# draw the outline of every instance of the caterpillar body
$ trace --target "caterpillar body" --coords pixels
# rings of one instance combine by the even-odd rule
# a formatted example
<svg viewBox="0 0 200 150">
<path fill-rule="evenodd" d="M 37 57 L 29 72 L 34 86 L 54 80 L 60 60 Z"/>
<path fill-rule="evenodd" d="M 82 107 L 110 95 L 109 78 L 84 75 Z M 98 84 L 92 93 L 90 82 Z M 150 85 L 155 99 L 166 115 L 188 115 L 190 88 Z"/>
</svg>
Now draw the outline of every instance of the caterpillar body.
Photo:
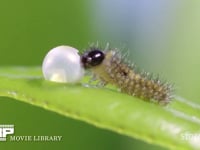
<svg viewBox="0 0 200 150">
<path fill-rule="evenodd" d="M 153 101 L 162 105 L 165 105 L 169 103 L 172 98 L 171 92 L 172 92 L 172 85 L 164 82 L 161 82 L 158 78 L 156 79 L 152 78 L 150 74 L 145 72 L 143 73 L 136 71 L 136 68 L 129 63 L 125 62 L 124 58 L 118 50 L 105 50 L 103 51 L 99 49 L 101 48 L 95 47 L 91 47 L 89 50 L 84 53 L 81 57 L 81 61 L 85 69 L 89 69 L 94 75 L 96 77 L 100 80 L 103 85 L 109 84 L 113 84 L 121 90 L 121 92 L 126 93 L 130 95 L 135 96 L 147 101 Z"/>
</svg>

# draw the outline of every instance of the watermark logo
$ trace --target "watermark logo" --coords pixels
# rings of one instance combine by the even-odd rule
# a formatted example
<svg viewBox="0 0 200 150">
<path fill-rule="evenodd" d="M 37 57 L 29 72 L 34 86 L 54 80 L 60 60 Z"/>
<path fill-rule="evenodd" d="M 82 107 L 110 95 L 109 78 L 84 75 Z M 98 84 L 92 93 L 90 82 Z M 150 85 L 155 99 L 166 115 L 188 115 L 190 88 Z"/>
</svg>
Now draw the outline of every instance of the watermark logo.
<svg viewBox="0 0 200 150">
<path fill-rule="evenodd" d="M 181 135 L 181 139 L 183 140 L 187 140 L 192 141 L 190 140 L 195 141 L 200 141 L 200 133 L 193 133 L 187 132 L 182 134 Z"/>
<path fill-rule="evenodd" d="M 0 142 L 2 141 L 19 142 L 23 141 L 24 142 L 58 142 L 62 140 L 62 136 L 58 135 L 30 135 L 32 136 L 28 135 L 11 135 L 14 134 L 14 125 L 0 125 Z"/>
<path fill-rule="evenodd" d="M 6 141 L 6 139 L 7 135 L 14 134 L 14 125 L 0 125 L 0 141 Z"/>
</svg>

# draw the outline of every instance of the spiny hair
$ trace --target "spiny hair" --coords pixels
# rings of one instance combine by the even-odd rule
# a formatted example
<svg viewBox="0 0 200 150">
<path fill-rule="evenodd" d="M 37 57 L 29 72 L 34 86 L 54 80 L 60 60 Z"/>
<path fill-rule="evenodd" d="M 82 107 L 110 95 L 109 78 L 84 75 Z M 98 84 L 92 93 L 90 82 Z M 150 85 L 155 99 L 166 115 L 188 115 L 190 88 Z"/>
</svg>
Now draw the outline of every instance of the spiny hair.
<svg viewBox="0 0 200 150">
<path fill-rule="evenodd" d="M 172 84 L 166 83 L 168 82 L 163 82 L 157 77 L 158 78 L 153 77 L 153 75 L 147 72 L 141 71 L 143 72 L 139 71 L 138 70 L 134 64 L 127 61 L 126 54 L 124 55 L 117 49 L 112 49 L 107 45 L 105 49 L 103 50 L 98 46 L 96 46 L 92 45 L 82 56 L 82 60 L 83 66 L 87 69 L 91 70 L 91 71 L 96 78 L 100 80 L 102 84 L 100 85 L 112 84 L 119 88 L 121 92 L 126 93 L 130 95 L 138 97 L 146 101 L 152 101 L 159 104 L 164 105 L 168 104 L 172 98 L 172 94 L 173 88 Z M 99 54 L 92 58 L 89 58 L 91 53 L 95 52 Z M 98 61 L 99 62 L 94 65 L 90 65 L 92 61 L 96 61 L 98 55 Z M 90 60 L 88 63 L 87 59 Z M 105 56 L 100 56 L 100 55 L 104 55 Z M 85 65 L 86 62 L 88 65 Z"/>
</svg>

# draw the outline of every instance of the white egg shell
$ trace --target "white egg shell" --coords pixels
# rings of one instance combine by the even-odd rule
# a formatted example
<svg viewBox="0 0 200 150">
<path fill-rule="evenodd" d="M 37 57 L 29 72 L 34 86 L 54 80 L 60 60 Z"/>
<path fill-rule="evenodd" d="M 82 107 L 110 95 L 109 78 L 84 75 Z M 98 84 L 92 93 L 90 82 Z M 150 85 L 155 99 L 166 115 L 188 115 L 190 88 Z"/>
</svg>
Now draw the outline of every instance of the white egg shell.
<svg viewBox="0 0 200 150">
<path fill-rule="evenodd" d="M 79 81 L 83 77 L 84 71 L 83 67 L 82 67 L 80 59 L 80 55 L 78 54 L 78 50 L 72 47 L 68 46 L 58 46 L 49 51 L 45 57 L 43 62 L 42 69 L 43 74 L 45 79 L 50 81 L 64 83 L 75 83 Z"/>
</svg>

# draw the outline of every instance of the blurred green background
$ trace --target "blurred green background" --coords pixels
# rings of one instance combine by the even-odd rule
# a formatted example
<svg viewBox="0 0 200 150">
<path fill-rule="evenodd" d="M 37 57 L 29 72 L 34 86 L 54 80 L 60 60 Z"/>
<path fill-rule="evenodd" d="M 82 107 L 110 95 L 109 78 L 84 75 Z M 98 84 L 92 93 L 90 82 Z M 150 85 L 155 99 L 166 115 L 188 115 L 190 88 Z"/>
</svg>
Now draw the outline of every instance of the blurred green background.
<svg viewBox="0 0 200 150">
<path fill-rule="evenodd" d="M 71 1 L 67 0 L 47 1 L 32 0 L 28 1 L 23 0 L 13 1 L 8 0 L 0 2 L 0 66 L 41 66 L 45 54 L 52 48 L 59 45 L 69 45 L 77 48 L 81 51 L 88 47 L 88 43 L 99 41 L 103 46 L 106 42 L 110 42 L 112 47 L 119 47 L 130 51 L 130 57 L 140 68 L 155 74 L 160 74 L 161 77 L 174 84 L 176 89 L 176 94 L 191 100 L 199 102 L 200 94 L 199 90 L 200 74 L 199 68 L 200 64 L 200 1 L 172 0 L 164 0 L 160 1 L 150 0 L 85 0 L 82 1 L 78 0 Z M 81 149 L 94 150 L 108 150 L 145 149 L 160 150 L 164 148 L 147 144 L 141 141 L 132 139 L 112 132 L 97 128 L 82 122 L 70 119 L 48 111 L 20 102 L 8 98 L 0 97 L 0 124 L 15 124 L 15 135 L 62 135 L 64 139 L 60 142 L 0 142 L 1 149 L 65 149 L 76 150 Z"/>
</svg>

